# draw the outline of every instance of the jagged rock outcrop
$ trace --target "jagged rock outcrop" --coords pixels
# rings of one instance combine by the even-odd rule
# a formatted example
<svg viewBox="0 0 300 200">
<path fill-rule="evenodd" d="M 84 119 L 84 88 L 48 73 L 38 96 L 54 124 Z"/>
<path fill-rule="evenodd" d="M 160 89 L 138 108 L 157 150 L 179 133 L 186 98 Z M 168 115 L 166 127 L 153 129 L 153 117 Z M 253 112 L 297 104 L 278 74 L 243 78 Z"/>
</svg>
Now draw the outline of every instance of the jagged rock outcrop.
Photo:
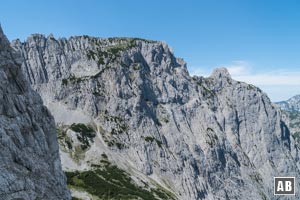
<svg viewBox="0 0 300 200">
<path fill-rule="evenodd" d="M 34 88 L 42 97 L 47 106 L 53 114 L 62 131 L 61 152 L 64 170 L 87 170 L 94 164 L 98 164 L 103 152 L 110 157 L 115 163 L 136 177 L 145 175 L 174 193 L 178 199 L 278 199 L 281 197 L 273 196 L 273 176 L 299 176 L 298 150 L 277 108 L 273 106 L 266 94 L 256 87 L 232 79 L 225 68 L 216 69 L 210 77 L 190 77 L 183 60 L 175 57 L 172 52 L 165 43 L 132 38 L 113 38 L 103 39 L 84 36 L 58 39 L 41 35 L 32 35 L 24 43 L 17 40 L 12 43 L 12 47 L 22 55 L 23 59 L 22 69 Z M 81 129 L 90 130 L 81 124 L 94 128 L 95 135 L 84 135 Z M 299 190 L 296 190 L 296 197 L 299 197 Z M 82 148 L 79 154 L 78 147 Z"/>
<path fill-rule="evenodd" d="M 5 200 L 35 200 L 39 199 L 58 200 L 66 200 L 71 199 L 70 194 L 66 186 L 65 176 L 62 172 L 54 119 L 45 106 L 43 106 L 42 100 L 38 94 L 31 89 L 30 85 L 22 73 L 20 65 L 22 63 L 17 63 L 17 55 L 11 48 L 9 42 L 3 33 L 0 26 L 0 125 L 0 199 Z"/>
</svg>

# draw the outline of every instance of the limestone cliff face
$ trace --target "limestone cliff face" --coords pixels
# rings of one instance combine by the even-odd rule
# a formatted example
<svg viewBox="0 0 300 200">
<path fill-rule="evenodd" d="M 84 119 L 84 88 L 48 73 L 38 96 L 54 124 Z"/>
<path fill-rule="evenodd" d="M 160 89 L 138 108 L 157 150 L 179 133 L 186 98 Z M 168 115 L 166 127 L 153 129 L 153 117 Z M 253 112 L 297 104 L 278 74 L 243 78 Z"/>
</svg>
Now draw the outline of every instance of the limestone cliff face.
<svg viewBox="0 0 300 200">
<path fill-rule="evenodd" d="M 190 77 L 183 59 L 176 58 L 165 43 L 139 39 L 121 38 L 113 38 L 103 39 L 83 36 L 57 40 L 51 36 L 33 35 L 24 43 L 17 40 L 10 45 L 22 55 L 22 70 L 35 89 L 42 97 L 45 103 L 54 116 L 59 127 L 65 127 L 65 134 L 61 143 L 61 152 L 64 170 L 87 170 L 93 164 L 98 163 L 103 152 L 113 159 L 115 163 L 137 176 L 133 171 L 137 171 L 156 181 L 174 193 L 178 199 L 278 199 L 273 194 L 273 176 L 299 176 L 298 148 L 281 118 L 280 112 L 273 106 L 266 94 L 256 87 L 232 79 L 225 68 L 216 69 L 210 77 Z M 96 134 L 94 139 L 85 139 L 69 128 L 74 123 L 82 123 L 94 127 Z M 78 145 L 85 140 L 80 156 L 74 157 L 75 151 L 72 145 Z M 298 189 L 296 196 L 300 197 Z"/>
<path fill-rule="evenodd" d="M 17 54 L 12 49 L 0 26 L 0 125 L 0 199 L 7 200 L 17 199 L 28 200 L 42 199 L 57 200 L 59 199 L 64 200 L 70 199 L 70 195 L 66 185 L 65 177 L 62 171 L 60 159 L 54 119 L 43 103 L 39 95 L 31 89 L 30 85 L 23 74 L 21 68 L 16 59 Z"/>
</svg>

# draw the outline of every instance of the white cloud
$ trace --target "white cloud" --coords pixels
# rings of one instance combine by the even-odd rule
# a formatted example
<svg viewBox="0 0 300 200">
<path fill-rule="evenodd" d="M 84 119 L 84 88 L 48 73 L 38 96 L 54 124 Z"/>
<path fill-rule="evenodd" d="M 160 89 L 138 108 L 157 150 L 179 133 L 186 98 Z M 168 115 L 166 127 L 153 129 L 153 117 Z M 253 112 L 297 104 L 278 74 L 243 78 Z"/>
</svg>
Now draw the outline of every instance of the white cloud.
<svg viewBox="0 0 300 200">
<path fill-rule="evenodd" d="M 231 75 L 233 79 L 255 85 L 261 88 L 270 95 L 271 99 L 274 101 L 284 100 L 289 98 L 293 95 L 300 94 L 300 69 L 298 70 L 279 69 L 268 71 L 262 71 L 254 70 L 255 68 L 251 66 L 250 62 L 244 61 L 233 61 L 232 63 L 225 65 L 220 65 L 217 67 L 226 67 Z M 189 72 L 193 75 L 205 76 L 209 76 L 214 68 L 201 67 L 203 68 L 192 67 Z"/>
<path fill-rule="evenodd" d="M 231 75 L 233 76 L 237 76 L 244 75 L 250 73 L 251 69 L 249 63 L 245 61 L 233 61 L 232 64 L 228 65 L 224 65 L 224 67 L 226 67 Z"/>
<path fill-rule="evenodd" d="M 244 82 L 259 86 L 265 85 L 266 86 L 300 86 L 300 71 L 294 71 L 283 69 L 278 69 L 266 72 L 254 72 L 254 71 L 249 62 L 245 61 L 234 61 L 230 64 L 217 66 L 219 67 L 223 67 L 227 68 L 233 79 Z M 207 69 L 209 68 L 203 68 L 191 67 L 190 70 L 191 75 L 209 76 L 210 72 Z M 216 68 L 218 67 L 213 67 Z"/>
<path fill-rule="evenodd" d="M 291 71 L 284 69 L 278 69 L 266 72 L 253 72 L 251 65 L 246 61 L 235 61 L 229 65 L 225 65 L 227 68 L 229 72 L 234 79 L 255 85 L 260 86 L 264 85 L 265 86 L 294 86 L 299 85 L 300 87 L 300 70 L 298 71 Z"/>
<path fill-rule="evenodd" d="M 245 75 L 249 74 L 251 70 L 250 64 L 249 63 L 245 61 L 240 60 L 238 61 L 234 61 L 230 64 L 226 65 L 220 65 L 212 68 L 206 67 L 201 67 L 193 66 L 189 67 L 189 71 L 192 76 L 194 75 L 201 76 L 209 76 L 214 68 L 224 67 L 227 68 L 229 72 L 232 76 L 236 76 Z"/>
<path fill-rule="evenodd" d="M 234 79 L 255 85 L 261 85 L 274 86 L 278 85 L 283 86 L 296 86 L 296 85 L 300 86 L 300 76 L 299 72 L 290 72 L 287 74 L 278 74 L 273 72 L 273 73 L 252 74 L 236 76 L 232 76 Z"/>
</svg>

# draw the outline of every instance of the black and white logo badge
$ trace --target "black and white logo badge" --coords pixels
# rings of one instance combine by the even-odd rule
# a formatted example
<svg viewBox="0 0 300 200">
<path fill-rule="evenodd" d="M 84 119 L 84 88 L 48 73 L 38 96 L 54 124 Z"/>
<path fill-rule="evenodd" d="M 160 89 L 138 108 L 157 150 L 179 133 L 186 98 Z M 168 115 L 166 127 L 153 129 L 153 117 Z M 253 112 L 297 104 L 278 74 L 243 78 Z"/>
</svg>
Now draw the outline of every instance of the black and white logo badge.
<svg viewBox="0 0 300 200">
<path fill-rule="evenodd" d="M 274 177 L 274 195 L 295 195 L 295 177 Z"/>
</svg>

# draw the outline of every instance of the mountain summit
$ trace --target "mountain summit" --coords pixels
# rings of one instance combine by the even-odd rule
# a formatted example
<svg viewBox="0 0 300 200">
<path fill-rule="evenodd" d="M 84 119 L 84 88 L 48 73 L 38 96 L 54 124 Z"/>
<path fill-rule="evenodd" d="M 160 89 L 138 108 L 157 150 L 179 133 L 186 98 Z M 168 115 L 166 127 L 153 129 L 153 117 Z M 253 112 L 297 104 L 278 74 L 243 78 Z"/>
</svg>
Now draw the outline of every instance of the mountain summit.
<svg viewBox="0 0 300 200">
<path fill-rule="evenodd" d="M 68 182 L 72 187 L 73 196 L 97 196 L 101 198 L 130 194 L 132 198 L 151 199 L 250 199 L 280 199 L 273 196 L 273 176 L 299 176 L 298 150 L 277 108 L 273 106 L 266 94 L 255 86 L 233 80 L 225 68 L 216 69 L 210 77 L 190 77 L 183 59 L 176 58 L 166 43 L 135 38 L 98 38 L 85 36 L 57 39 L 40 35 L 32 35 L 25 42 L 15 41 L 10 45 L 22 56 L 22 70 L 34 89 L 41 95 L 44 102 L 55 118 L 59 132 L 60 145 L 63 167 L 68 175 Z M 126 188 L 125 180 L 129 180 L 131 186 Z M 108 193 L 117 188 L 119 193 Z M 93 184 L 87 177 L 99 177 L 93 179 Z M 112 177 L 114 173 L 123 175 Z M 129 189 L 134 187 L 136 192 Z"/>
</svg>

